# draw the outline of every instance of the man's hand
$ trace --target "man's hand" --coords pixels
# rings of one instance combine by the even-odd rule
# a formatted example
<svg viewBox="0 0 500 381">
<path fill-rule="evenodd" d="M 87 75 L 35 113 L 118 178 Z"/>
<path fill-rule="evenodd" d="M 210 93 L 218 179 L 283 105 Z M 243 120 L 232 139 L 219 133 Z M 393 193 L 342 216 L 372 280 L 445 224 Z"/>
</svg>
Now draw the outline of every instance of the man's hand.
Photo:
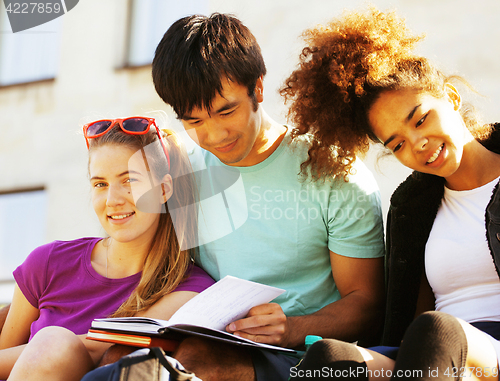
<svg viewBox="0 0 500 381">
<path fill-rule="evenodd" d="M 226 328 L 227 331 L 236 335 L 256 342 L 285 347 L 288 345 L 288 340 L 290 333 L 289 321 L 278 303 L 267 303 L 252 308 L 245 318 L 236 321 L 230 324 Z"/>
</svg>

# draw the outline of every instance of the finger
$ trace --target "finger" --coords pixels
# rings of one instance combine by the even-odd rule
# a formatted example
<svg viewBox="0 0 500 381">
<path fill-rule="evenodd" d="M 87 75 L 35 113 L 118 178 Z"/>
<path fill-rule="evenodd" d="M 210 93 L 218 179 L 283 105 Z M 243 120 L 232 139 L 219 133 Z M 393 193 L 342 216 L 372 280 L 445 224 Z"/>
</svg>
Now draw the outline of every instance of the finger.
<svg viewBox="0 0 500 381">
<path fill-rule="evenodd" d="M 265 326 L 253 328 L 247 328 L 249 329 L 235 331 L 234 334 L 239 335 L 239 334 L 260 335 L 270 336 L 273 335 L 281 335 L 285 332 L 284 327 L 283 325 L 279 325 L 275 326 Z"/>
<path fill-rule="evenodd" d="M 282 309 L 280 305 L 276 303 L 265 303 L 267 304 L 262 304 L 251 308 L 248 313 L 247 317 L 258 315 L 266 315 L 270 314 L 283 313 Z"/>
<path fill-rule="evenodd" d="M 245 331 L 252 328 L 274 325 L 284 324 L 286 321 L 286 316 L 282 315 L 257 315 L 254 316 L 238 320 L 229 324 L 226 328 L 227 332 L 241 331 Z"/>
</svg>

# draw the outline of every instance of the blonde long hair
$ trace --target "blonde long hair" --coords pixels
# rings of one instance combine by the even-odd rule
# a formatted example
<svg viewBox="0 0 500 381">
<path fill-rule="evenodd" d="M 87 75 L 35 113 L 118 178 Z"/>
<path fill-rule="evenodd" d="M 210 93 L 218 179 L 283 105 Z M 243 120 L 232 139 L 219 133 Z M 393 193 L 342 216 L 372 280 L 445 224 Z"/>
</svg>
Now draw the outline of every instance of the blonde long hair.
<svg viewBox="0 0 500 381">
<path fill-rule="evenodd" d="M 169 131 L 163 131 L 163 140 L 170 156 L 170 169 L 167 163 L 166 158 L 156 133 L 153 128 L 145 135 L 133 135 L 124 133 L 116 124 L 112 129 L 101 137 L 89 139 L 89 158 L 92 150 L 105 145 L 120 145 L 138 151 L 148 146 L 148 165 L 153 175 L 158 179 L 162 179 L 168 172 L 173 180 L 173 192 L 168 202 L 164 204 L 165 210 L 160 216 L 157 230 L 151 244 L 150 250 L 145 258 L 142 274 L 138 285 L 132 293 L 112 315 L 112 317 L 131 316 L 148 308 L 154 304 L 162 297 L 175 289 L 187 275 L 188 268 L 194 257 L 197 224 L 195 188 L 194 180 L 185 148 L 178 136 Z M 175 208 L 175 221 L 171 214 Z M 152 155 L 150 149 L 154 151 Z"/>
</svg>

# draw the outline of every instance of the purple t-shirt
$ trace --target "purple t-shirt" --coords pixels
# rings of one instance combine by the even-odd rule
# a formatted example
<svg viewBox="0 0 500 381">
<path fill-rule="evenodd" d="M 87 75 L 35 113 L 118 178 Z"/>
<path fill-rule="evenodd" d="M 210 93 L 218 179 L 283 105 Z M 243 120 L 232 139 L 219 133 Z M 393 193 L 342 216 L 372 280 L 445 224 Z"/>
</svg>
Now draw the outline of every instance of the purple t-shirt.
<svg viewBox="0 0 500 381">
<path fill-rule="evenodd" d="M 103 238 L 82 238 L 72 241 L 57 241 L 38 247 L 27 258 L 14 272 L 14 277 L 20 289 L 28 301 L 41 312 L 38 319 L 32 323 L 30 340 L 43 327 L 56 325 L 67 328 L 77 334 L 86 334 L 93 319 L 109 316 L 124 302 L 137 285 L 142 273 L 119 279 L 109 279 L 97 273 L 91 265 L 91 254 L 95 244 Z M 189 277 L 178 286 L 174 291 L 189 291 L 200 292 L 214 283 L 213 279 L 199 267 L 193 265 L 189 271 Z"/>
</svg>

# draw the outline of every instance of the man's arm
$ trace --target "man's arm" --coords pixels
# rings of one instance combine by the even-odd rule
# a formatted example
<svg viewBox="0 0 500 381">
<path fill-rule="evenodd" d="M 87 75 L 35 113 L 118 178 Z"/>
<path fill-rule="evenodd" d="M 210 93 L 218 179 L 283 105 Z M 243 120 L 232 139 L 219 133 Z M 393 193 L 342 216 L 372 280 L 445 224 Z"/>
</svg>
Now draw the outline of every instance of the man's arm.
<svg viewBox="0 0 500 381">
<path fill-rule="evenodd" d="M 312 314 L 302 316 L 286 317 L 278 304 L 272 303 L 254 307 L 245 318 L 230 324 L 227 330 L 243 337 L 259 342 L 293 348 L 302 346 L 306 335 L 317 335 L 327 338 L 334 338 L 347 341 L 354 341 L 367 338 L 378 333 L 382 321 L 385 297 L 383 270 L 383 258 L 353 258 L 343 256 L 330 252 L 333 278 L 342 298 Z"/>
</svg>

